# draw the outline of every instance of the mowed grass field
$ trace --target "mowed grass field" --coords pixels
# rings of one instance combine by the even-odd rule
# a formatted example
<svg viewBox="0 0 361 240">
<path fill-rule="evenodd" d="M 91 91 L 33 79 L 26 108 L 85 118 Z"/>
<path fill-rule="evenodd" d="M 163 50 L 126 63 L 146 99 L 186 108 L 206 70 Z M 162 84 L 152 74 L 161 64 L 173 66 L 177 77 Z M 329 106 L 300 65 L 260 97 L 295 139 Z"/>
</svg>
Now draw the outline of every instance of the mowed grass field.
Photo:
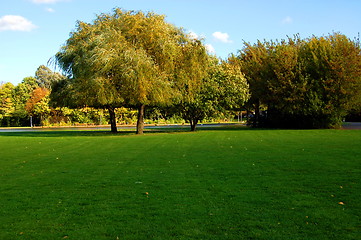
<svg viewBox="0 0 361 240">
<path fill-rule="evenodd" d="M 253 130 L 231 127 L 230 128 L 202 130 L 194 133 L 187 132 L 167 133 L 148 133 L 142 136 L 125 133 L 114 135 L 102 132 L 51 132 L 0 133 L 0 239 L 200 239 L 361 239 L 361 131 L 355 130 Z"/>
</svg>

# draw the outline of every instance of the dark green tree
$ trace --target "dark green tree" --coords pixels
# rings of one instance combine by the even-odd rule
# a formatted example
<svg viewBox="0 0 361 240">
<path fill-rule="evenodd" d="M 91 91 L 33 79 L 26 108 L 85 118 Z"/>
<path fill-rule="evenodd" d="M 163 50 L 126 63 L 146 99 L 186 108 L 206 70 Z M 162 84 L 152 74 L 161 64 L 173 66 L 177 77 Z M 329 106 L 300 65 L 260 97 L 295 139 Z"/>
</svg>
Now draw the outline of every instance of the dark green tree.
<svg viewBox="0 0 361 240">
<path fill-rule="evenodd" d="M 351 109 L 360 104 L 361 88 L 361 54 L 359 42 L 351 40 L 341 34 L 335 33 L 325 37 L 317 37 L 301 40 L 298 36 L 281 41 L 260 43 L 253 45 L 247 45 L 232 62 L 240 65 L 249 83 L 252 96 L 251 101 L 254 105 L 257 113 L 257 105 L 258 101 L 266 106 L 267 112 L 267 125 L 275 127 L 321 128 L 340 127 L 343 118 Z"/>
<path fill-rule="evenodd" d="M 13 112 L 14 124 L 12 125 L 25 125 L 29 118 L 29 115 L 25 108 L 28 100 L 31 96 L 32 93 L 35 89 L 39 87 L 37 83 L 37 80 L 33 77 L 27 77 L 22 80 L 23 81 L 16 86 L 15 87 L 13 92 L 14 106 L 14 114 Z"/>
<path fill-rule="evenodd" d="M 191 93 L 186 92 L 184 98 L 187 101 L 182 101 L 180 106 L 176 108 L 180 111 L 180 115 L 186 120 L 190 122 L 191 127 L 191 131 L 195 131 L 197 123 L 207 117 L 210 118 L 222 113 L 232 110 L 238 109 L 242 107 L 249 97 L 249 89 L 246 80 L 241 72 L 239 67 L 225 62 L 219 64 L 217 59 L 210 59 L 208 62 L 209 65 L 206 70 L 206 74 L 199 82 L 199 87 Z"/>
<path fill-rule="evenodd" d="M 255 114 L 252 122 L 253 126 L 260 126 L 261 122 L 260 115 L 261 106 L 267 105 L 268 100 L 267 98 L 269 95 L 267 89 L 267 82 L 270 78 L 272 74 L 270 70 L 270 52 L 274 47 L 274 43 L 265 41 L 265 42 L 258 41 L 256 44 L 252 45 L 248 43 L 244 43 L 245 47 L 239 52 L 238 56 L 232 56 L 227 60 L 234 65 L 240 66 L 241 70 L 248 82 L 251 95 L 245 106 L 249 111 L 254 110 Z"/>
<path fill-rule="evenodd" d="M 306 92 L 306 99 L 308 99 L 308 116 L 313 116 L 315 122 L 313 127 L 339 127 L 343 119 L 352 108 L 360 105 L 361 91 L 361 49 L 358 40 L 352 41 L 344 35 L 337 33 L 324 37 L 313 37 L 308 39 L 300 48 L 300 60 L 304 66 L 302 74 L 307 81 L 308 88 Z"/>
</svg>

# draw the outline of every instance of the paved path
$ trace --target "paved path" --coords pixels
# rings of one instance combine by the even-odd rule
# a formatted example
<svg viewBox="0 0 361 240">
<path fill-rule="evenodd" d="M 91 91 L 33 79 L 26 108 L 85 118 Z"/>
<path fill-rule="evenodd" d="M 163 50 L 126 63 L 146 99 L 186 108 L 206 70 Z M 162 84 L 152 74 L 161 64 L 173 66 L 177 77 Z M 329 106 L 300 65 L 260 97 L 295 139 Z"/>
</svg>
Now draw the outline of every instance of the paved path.
<svg viewBox="0 0 361 240">
<path fill-rule="evenodd" d="M 68 131 L 84 131 L 99 130 L 110 131 L 110 126 L 80 126 L 78 127 L 43 127 L 45 128 L 40 127 L 36 127 L 32 128 L 28 127 L 20 128 L 0 128 L 0 132 L 23 132 L 44 131 L 63 131 L 61 130 Z M 170 125 L 149 125 L 145 126 L 145 129 L 162 129 L 166 128 L 171 129 L 173 128 L 190 129 L 190 125 L 189 124 L 179 125 L 174 124 Z M 220 124 L 199 124 L 198 123 L 197 128 L 208 127 L 220 127 L 230 125 L 238 125 L 240 124 L 228 123 L 222 123 Z M 118 130 L 124 129 L 123 130 L 135 131 L 136 127 L 134 126 L 117 126 Z"/>
<path fill-rule="evenodd" d="M 342 127 L 342 129 L 353 130 L 361 130 L 361 122 L 346 122 Z"/>
<path fill-rule="evenodd" d="M 41 131 L 59 131 L 63 130 L 70 131 L 80 131 L 95 130 L 99 130 L 110 131 L 110 127 L 106 126 L 90 126 L 86 127 L 52 127 L 48 128 L 48 127 L 43 128 L 39 127 L 33 128 L 27 127 L 29 128 L 0 128 L 0 132 L 18 132 Z M 148 125 L 150 126 L 145 126 L 145 129 L 150 129 L 173 128 L 182 128 L 186 129 L 191 127 L 188 125 L 157 125 L 159 126 L 152 125 Z M 342 129 L 349 130 L 361 130 L 361 122 L 345 122 L 342 127 Z M 237 124 L 231 124 L 223 123 L 221 124 L 199 124 L 198 123 L 197 128 L 208 127 L 220 127 L 228 125 L 239 125 Z M 127 129 L 131 131 L 135 130 L 135 126 L 118 126 L 118 129 Z"/>
</svg>

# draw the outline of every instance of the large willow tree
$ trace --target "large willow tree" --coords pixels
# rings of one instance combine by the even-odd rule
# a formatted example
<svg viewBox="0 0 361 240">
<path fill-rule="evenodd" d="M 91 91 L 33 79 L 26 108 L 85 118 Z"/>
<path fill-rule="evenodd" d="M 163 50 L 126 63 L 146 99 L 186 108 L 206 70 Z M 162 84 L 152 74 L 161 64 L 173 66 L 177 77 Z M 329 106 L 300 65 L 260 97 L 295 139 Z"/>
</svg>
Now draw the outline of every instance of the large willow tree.
<svg viewBox="0 0 361 240">
<path fill-rule="evenodd" d="M 173 97 L 181 94 L 175 93 L 175 81 L 181 81 L 174 72 L 177 67 L 177 60 L 182 53 L 182 50 L 190 44 L 194 46 L 194 41 L 185 34 L 183 30 L 166 22 L 164 16 L 151 13 L 146 14 L 142 12 L 126 11 L 117 8 L 110 14 L 100 14 L 95 21 L 91 23 L 78 22 L 76 30 L 71 33 L 70 37 L 55 57 L 56 62 L 67 75 L 69 80 L 58 83 L 57 90 L 53 95 L 60 101 L 63 94 L 76 105 L 85 105 L 105 108 L 109 110 L 113 132 L 117 132 L 115 118 L 114 109 L 121 106 L 138 108 L 137 134 L 142 134 L 144 126 L 143 121 L 145 105 L 160 105 L 170 103 Z M 68 93 L 64 92 L 65 88 Z"/>
</svg>

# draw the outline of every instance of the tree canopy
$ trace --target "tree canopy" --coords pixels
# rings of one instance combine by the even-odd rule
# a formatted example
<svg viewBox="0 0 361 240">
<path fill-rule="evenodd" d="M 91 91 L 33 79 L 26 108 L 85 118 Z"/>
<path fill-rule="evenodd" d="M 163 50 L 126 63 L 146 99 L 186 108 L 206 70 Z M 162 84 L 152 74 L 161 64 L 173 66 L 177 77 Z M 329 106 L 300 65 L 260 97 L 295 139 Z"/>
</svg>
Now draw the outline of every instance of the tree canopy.
<svg viewBox="0 0 361 240">
<path fill-rule="evenodd" d="M 112 14 L 100 14 L 93 23 L 78 22 L 77 29 L 73 32 L 63 48 L 57 53 L 55 57 L 58 64 L 68 76 L 68 83 L 64 84 L 78 96 L 79 103 L 86 105 L 111 109 L 121 106 L 129 106 L 139 108 L 139 118 L 137 132 L 143 133 L 143 125 L 144 107 L 148 105 L 165 104 L 169 103 L 174 95 L 174 74 L 175 64 L 182 48 L 193 42 L 182 30 L 166 22 L 164 16 L 151 13 L 146 14 L 142 12 L 126 11 L 116 8 Z"/>
<path fill-rule="evenodd" d="M 258 125 L 262 122 L 259 118 L 259 107 L 263 104 L 267 110 L 266 121 L 267 126 L 284 127 L 315 128 L 327 128 L 340 126 L 342 119 L 355 104 L 360 104 L 361 84 L 361 53 L 359 41 L 353 41 L 341 34 L 335 33 L 325 37 L 313 37 L 303 40 L 297 36 L 277 42 L 259 42 L 253 45 L 245 44 L 245 48 L 240 52 L 236 59 L 232 59 L 234 63 L 240 66 L 249 83 L 252 96 L 250 102 L 255 110 L 255 124 Z"/>
<path fill-rule="evenodd" d="M 228 59 L 222 60 L 208 54 L 202 39 L 196 39 L 183 29 L 166 22 L 165 17 L 152 12 L 128 11 L 117 8 L 108 14 L 100 14 L 90 23 L 78 21 L 75 29 L 53 59 L 64 75 L 52 71 L 42 64 L 36 71 L 34 77 L 27 77 L 17 86 L 7 83 L 0 83 L 0 125 L 22 125 L 31 116 L 42 119 L 54 117 L 58 119 L 71 115 L 78 122 L 103 122 L 104 110 L 108 111 L 105 117 L 106 122 L 110 121 L 112 132 L 117 132 L 117 119 L 123 122 L 134 122 L 137 117 L 137 133 L 143 133 L 146 107 L 176 118 L 182 118 L 191 124 L 191 130 L 195 130 L 197 122 L 237 110 L 245 109 L 253 114 L 250 122 L 255 126 L 294 128 L 328 128 L 339 127 L 346 115 L 353 111 L 361 112 L 361 49 L 359 39 L 352 40 L 339 33 L 335 33 L 320 37 L 314 36 L 302 40 L 298 35 L 281 40 L 269 41 L 258 41 L 254 44 L 244 43 L 244 47 L 235 55 L 230 55 Z M 89 113 L 93 117 L 84 117 Z"/>
<path fill-rule="evenodd" d="M 50 90 L 53 84 L 65 78 L 60 73 L 54 72 L 44 65 L 40 65 L 42 66 L 39 66 L 35 73 L 35 78 L 37 83 L 39 87 L 48 89 Z"/>
<path fill-rule="evenodd" d="M 183 87 L 184 95 L 180 103 L 175 105 L 175 107 L 182 117 L 184 119 L 190 122 L 192 131 L 194 131 L 198 122 L 206 118 L 214 117 L 217 115 L 226 113 L 227 111 L 241 109 L 249 97 L 249 91 L 248 84 L 244 76 L 241 72 L 239 67 L 230 64 L 226 62 L 219 64 L 218 59 L 209 59 L 207 63 L 208 65 L 203 74 L 200 82 L 197 88 L 190 92 L 189 87 Z"/>
<path fill-rule="evenodd" d="M 0 121 L 4 118 L 9 116 L 14 113 L 14 103 L 12 95 L 14 87 L 14 85 L 10 83 L 0 83 Z"/>
</svg>

